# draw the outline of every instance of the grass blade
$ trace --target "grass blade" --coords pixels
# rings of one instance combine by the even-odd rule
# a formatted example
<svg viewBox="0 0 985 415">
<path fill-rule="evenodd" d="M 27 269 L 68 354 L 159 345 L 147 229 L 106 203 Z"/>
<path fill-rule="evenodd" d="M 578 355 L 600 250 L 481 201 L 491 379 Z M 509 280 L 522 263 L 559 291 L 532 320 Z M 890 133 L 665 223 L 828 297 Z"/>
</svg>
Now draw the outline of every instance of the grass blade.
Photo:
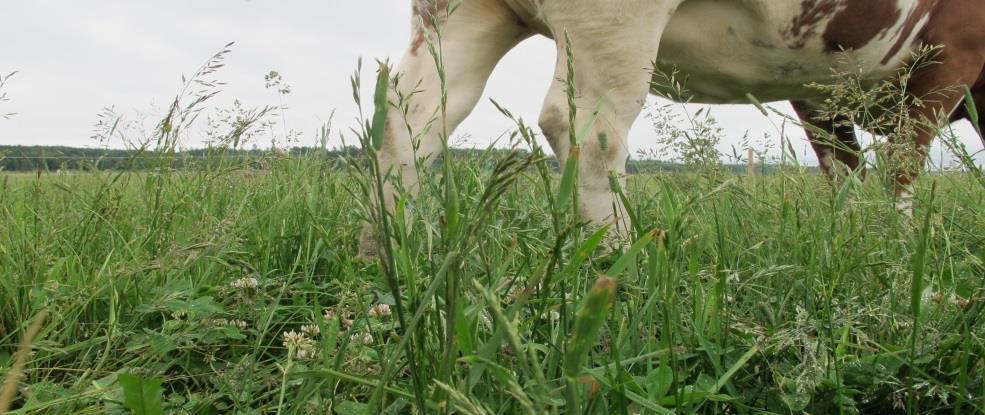
<svg viewBox="0 0 985 415">
<path fill-rule="evenodd" d="M 563 211 L 567 209 L 568 203 L 574 203 L 574 199 L 576 194 L 575 189 L 578 179 L 578 173 L 580 154 L 580 147 L 576 145 L 571 147 L 568 157 L 565 164 L 560 185 L 558 197 L 558 210 Z"/>
<path fill-rule="evenodd" d="M 966 84 L 963 88 L 965 99 L 965 104 L 970 121 L 984 144 L 985 144 L 985 135 L 981 129 L 980 122 L 980 117 L 972 92 Z"/>
<path fill-rule="evenodd" d="M 633 244 L 628 251 L 621 256 L 607 271 L 607 275 L 614 276 L 621 274 L 628 266 L 634 262 L 638 254 L 644 250 L 661 232 L 657 229 L 653 229 Z"/>
<path fill-rule="evenodd" d="M 617 285 L 616 279 L 601 274 L 593 288 L 589 290 L 578 311 L 564 361 L 563 372 L 567 383 L 566 392 L 567 409 L 569 413 L 578 413 L 578 383 L 576 379 L 582 372 L 583 366 L 592 348 L 598 344 L 602 328 L 609 310 L 614 302 Z"/>
<path fill-rule="evenodd" d="M 387 96 L 390 79 L 389 66 L 385 63 L 380 63 L 380 67 L 377 79 L 374 96 L 374 115 L 372 121 L 370 133 L 373 148 L 378 151 L 382 148 L 385 132 L 389 107 Z"/>
</svg>

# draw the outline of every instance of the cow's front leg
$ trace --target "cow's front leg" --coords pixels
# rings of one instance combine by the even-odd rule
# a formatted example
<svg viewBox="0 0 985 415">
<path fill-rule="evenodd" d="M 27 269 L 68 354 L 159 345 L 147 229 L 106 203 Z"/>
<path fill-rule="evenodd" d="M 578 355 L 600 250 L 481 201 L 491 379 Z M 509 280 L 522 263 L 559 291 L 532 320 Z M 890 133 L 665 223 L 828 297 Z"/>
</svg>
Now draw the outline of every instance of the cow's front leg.
<svg viewBox="0 0 985 415">
<path fill-rule="evenodd" d="M 443 0 L 412 0 L 414 19 L 410 47 L 396 69 L 397 86 L 389 94 L 390 108 L 382 147 L 377 154 L 381 173 L 387 175 L 382 188 L 386 211 L 393 212 L 397 180 L 413 196 L 419 191 L 417 163 L 420 159 L 427 166 L 441 150 L 442 143 L 474 108 L 492 71 L 501 58 L 518 43 L 530 35 L 529 29 L 520 25 L 518 17 L 498 0 L 471 0 L 462 3 L 449 15 L 448 2 Z M 366 257 L 375 257 L 379 251 L 371 224 L 365 224 L 360 241 L 360 255 Z M 429 50 L 432 45 L 439 55 L 437 59 Z M 446 104 L 442 110 L 442 102 L 446 98 Z"/>
<path fill-rule="evenodd" d="M 819 113 L 815 106 L 805 101 L 790 101 L 793 107 L 805 128 L 805 132 L 818 159 L 821 170 L 830 180 L 836 179 L 839 174 L 844 173 L 841 168 L 847 168 L 847 173 L 858 171 L 863 179 L 865 174 L 865 166 L 862 159 L 862 149 L 858 142 L 854 126 L 845 116 L 827 117 Z M 806 123 L 829 134 L 829 136 L 813 131 Z"/>
<path fill-rule="evenodd" d="M 550 24 L 557 46 L 557 64 L 554 79 L 540 117 L 540 126 L 563 167 L 569 160 L 571 126 L 568 95 L 569 64 L 568 48 L 572 56 L 574 105 L 576 109 L 574 124 L 580 150 L 579 161 L 579 212 L 583 218 L 600 225 L 612 225 L 614 231 L 610 236 L 625 237 L 631 228 L 626 208 L 610 186 L 609 176 L 613 173 L 624 186 L 628 154 L 627 137 L 629 130 L 639 114 L 650 88 L 650 82 L 662 32 L 680 1 L 628 1 L 621 7 L 602 7 L 593 2 L 579 1 L 550 3 L 544 6 L 543 15 Z M 588 20 L 577 16 L 592 16 Z"/>
</svg>

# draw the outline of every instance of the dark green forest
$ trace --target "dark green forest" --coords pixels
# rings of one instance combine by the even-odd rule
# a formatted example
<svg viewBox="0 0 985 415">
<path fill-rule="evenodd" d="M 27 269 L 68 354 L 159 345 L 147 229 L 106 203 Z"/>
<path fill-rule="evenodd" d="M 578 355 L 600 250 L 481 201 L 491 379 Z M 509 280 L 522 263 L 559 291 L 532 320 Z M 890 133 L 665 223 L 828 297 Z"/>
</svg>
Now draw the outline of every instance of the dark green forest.
<svg viewBox="0 0 985 415">
<path fill-rule="evenodd" d="M 0 172 L 83 171 L 141 171 L 165 166 L 174 169 L 199 169 L 208 168 L 219 162 L 263 170 L 271 158 L 294 157 L 321 157 L 334 168 L 342 168 L 346 157 L 358 158 L 363 157 L 362 151 L 354 146 L 340 149 L 325 149 L 310 147 L 296 147 L 286 150 L 273 151 L 266 149 L 238 150 L 222 148 L 212 148 L 163 153 L 146 150 L 135 150 L 42 146 L 0 146 Z M 655 160 L 634 160 L 629 161 L 627 171 L 632 174 L 647 173 L 669 173 L 683 171 L 691 167 L 682 164 Z M 476 149 L 453 149 L 452 153 L 457 157 L 477 157 L 485 151 Z M 723 168 L 739 173 L 746 172 L 746 166 L 726 164 Z M 759 172 L 768 174 L 776 171 L 776 166 L 766 165 L 757 167 Z M 556 168 L 558 163 L 553 158 L 549 163 Z M 497 149 L 492 152 L 507 152 Z"/>
<path fill-rule="evenodd" d="M 263 169 L 263 160 L 268 160 L 273 157 L 294 157 L 303 156 L 324 157 L 326 161 L 337 162 L 344 156 L 358 157 L 360 153 L 356 148 L 341 150 L 325 150 L 301 147 L 277 152 L 266 150 L 200 149 L 165 153 L 147 150 L 133 150 L 98 148 L 86 148 L 51 146 L 0 146 L 0 171 L 13 172 L 56 171 L 62 170 L 77 171 L 139 171 L 166 166 L 177 169 L 206 168 L 220 161 L 230 164 L 241 164 Z"/>
</svg>

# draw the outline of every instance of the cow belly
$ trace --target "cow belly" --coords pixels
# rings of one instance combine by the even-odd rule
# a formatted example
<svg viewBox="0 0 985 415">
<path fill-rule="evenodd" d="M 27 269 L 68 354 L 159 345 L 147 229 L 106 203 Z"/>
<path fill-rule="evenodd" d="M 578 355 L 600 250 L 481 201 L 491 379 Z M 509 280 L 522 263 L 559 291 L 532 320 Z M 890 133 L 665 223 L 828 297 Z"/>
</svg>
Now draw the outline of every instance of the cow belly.
<svg viewBox="0 0 985 415">
<path fill-rule="evenodd" d="M 863 45 L 855 45 L 845 53 L 832 49 L 830 35 L 825 39 L 825 33 L 838 11 L 844 12 L 844 5 L 827 14 L 822 14 L 815 20 L 805 18 L 805 4 L 820 4 L 793 0 L 687 0 L 680 7 L 664 33 L 657 61 L 661 72 L 678 71 L 678 79 L 686 79 L 686 88 L 695 102 L 716 103 L 748 102 L 747 93 L 763 101 L 817 98 L 818 92 L 804 85 L 831 80 L 832 68 L 861 70 L 863 81 L 875 82 L 893 75 L 909 56 L 911 39 L 899 39 L 908 36 L 915 38 L 916 34 L 902 30 L 903 18 L 880 22 L 884 27 L 868 28 L 875 35 Z M 893 0 L 900 16 L 907 16 L 916 5 L 917 0 Z M 656 94 L 668 95 L 668 89 L 658 86 L 653 89 Z M 893 48 L 900 41 L 908 46 L 894 53 Z M 878 1 L 888 4 L 885 0 L 847 0 L 847 2 Z M 867 21 L 864 15 L 858 21 Z"/>
</svg>

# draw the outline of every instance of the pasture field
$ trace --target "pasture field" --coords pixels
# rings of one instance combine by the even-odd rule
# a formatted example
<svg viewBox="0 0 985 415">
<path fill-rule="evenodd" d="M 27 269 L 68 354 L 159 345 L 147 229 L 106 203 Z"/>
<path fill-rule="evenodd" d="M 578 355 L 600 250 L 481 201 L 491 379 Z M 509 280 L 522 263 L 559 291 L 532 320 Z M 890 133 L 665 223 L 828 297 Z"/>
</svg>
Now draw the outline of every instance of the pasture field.
<svg viewBox="0 0 985 415">
<path fill-rule="evenodd" d="M 433 413 L 500 414 L 523 413 L 724 414 L 983 413 L 985 390 L 985 189 L 980 178 L 968 173 L 930 174 L 919 181 L 913 218 L 899 215 L 880 180 L 827 182 L 819 176 L 790 168 L 771 176 L 744 177 L 711 169 L 687 174 L 631 176 L 625 194 L 638 226 L 625 249 L 600 246 L 600 231 L 576 223 L 563 179 L 548 169 L 542 153 L 517 151 L 448 158 L 423 181 L 420 197 L 402 200 L 399 214 L 387 220 L 392 261 L 359 259 L 356 252 L 363 220 L 373 209 L 366 196 L 371 177 L 357 161 L 342 171 L 315 157 L 275 158 L 262 171 L 220 162 L 200 170 L 1 175 L 0 183 L 0 374 L 12 367 L 21 337 L 39 312 L 48 314 L 31 348 L 11 414 L 129 413 Z"/>
</svg>

